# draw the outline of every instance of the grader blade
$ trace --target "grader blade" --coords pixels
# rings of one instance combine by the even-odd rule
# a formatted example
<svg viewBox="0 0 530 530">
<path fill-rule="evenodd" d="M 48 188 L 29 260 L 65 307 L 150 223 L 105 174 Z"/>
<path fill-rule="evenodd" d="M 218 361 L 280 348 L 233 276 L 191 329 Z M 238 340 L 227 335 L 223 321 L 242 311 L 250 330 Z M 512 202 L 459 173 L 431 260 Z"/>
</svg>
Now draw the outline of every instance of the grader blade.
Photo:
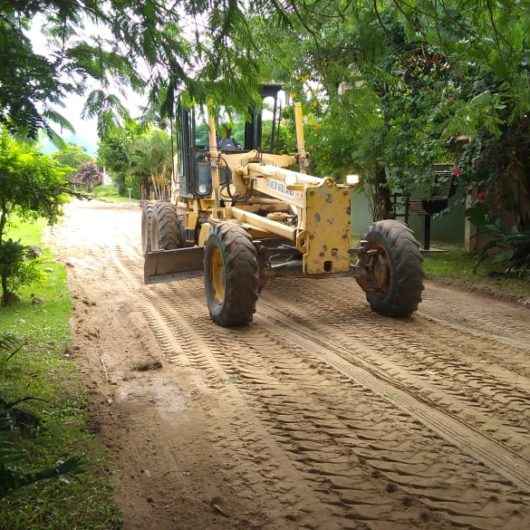
<svg viewBox="0 0 530 530">
<path fill-rule="evenodd" d="M 203 247 L 187 247 L 173 250 L 162 250 L 149 252 L 145 254 L 144 269 L 144 283 L 159 283 L 203 274 Z"/>
</svg>

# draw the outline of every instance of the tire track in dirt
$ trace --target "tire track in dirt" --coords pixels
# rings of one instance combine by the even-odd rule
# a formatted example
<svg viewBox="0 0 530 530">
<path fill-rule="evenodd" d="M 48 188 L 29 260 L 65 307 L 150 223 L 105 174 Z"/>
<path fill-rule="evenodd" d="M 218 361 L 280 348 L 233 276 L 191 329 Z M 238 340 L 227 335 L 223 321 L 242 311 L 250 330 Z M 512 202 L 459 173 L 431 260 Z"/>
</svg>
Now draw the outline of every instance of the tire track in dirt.
<svg viewBox="0 0 530 530">
<path fill-rule="evenodd" d="M 265 390 L 270 390 L 271 383 L 267 383 L 267 378 L 273 376 L 278 377 L 280 374 L 286 382 L 285 384 L 289 384 L 289 380 L 294 378 L 298 380 L 298 384 L 295 389 L 304 388 L 304 385 L 307 385 L 308 377 L 307 369 L 302 371 L 299 362 L 293 366 L 293 361 L 289 360 L 288 365 L 279 368 L 277 367 L 273 371 L 265 374 L 259 373 L 257 377 L 252 377 L 252 371 L 243 363 L 241 363 L 238 356 L 237 359 L 233 356 L 228 359 L 225 352 L 227 348 L 224 348 L 219 351 L 217 351 L 212 355 L 221 356 L 219 363 L 220 362 L 224 363 L 226 373 L 232 374 L 235 368 L 241 376 L 241 380 L 248 384 L 249 379 L 253 381 L 253 391 L 259 390 L 265 388 Z M 435 508 L 434 513 L 438 511 L 444 515 L 444 518 L 447 518 L 453 522 L 461 523 L 464 519 L 466 524 L 470 524 L 470 518 L 465 514 L 476 513 L 479 506 L 483 509 L 487 502 L 487 498 L 480 499 L 470 503 L 464 503 L 464 508 L 461 507 L 462 502 L 458 499 L 440 501 L 439 497 L 437 501 L 432 500 L 437 498 L 435 494 L 432 498 L 427 498 L 428 496 L 420 501 L 420 505 L 429 506 L 430 508 L 433 504 Z M 185 286 L 181 290 L 173 284 L 170 288 L 171 292 L 175 295 L 174 297 L 166 294 L 167 304 L 171 307 L 170 303 L 176 299 L 182 302 L 182 305 L 179 304 L 180 315 L 182 318 L 182 313 L 188 313 L 187 318 L 192 319 L 201 309 L 204 315 L 204 308 L 199 300 L 202 300 L 202 290 L 198 285 L 196 281 L 192 282 L 187 281 Z M 313 431 L 313 435 L 316 435 L 316 440 L 325 430 L 325 424 L 330 422 L 334 429 L 345 429 L 351 437 L 351 430 L 347 428 L 344 424 L 336 423 L 336 416 L 334 419 L 322 414 L 320 410 L 320 417 L 318 411 L 313 410 L 309 411 L 303 408 L 301 414 L 304 418 L 309 417 L 316 418 L 321 421 L 317 421 Z M 248 353 L 254 351 L 256 343 L 258 343 L 260 351 L 266 350 L 269 354 L 273 352 L 273 348 L 278 348 L 279 338 L 275 336 L 273 342 L 272 349 L 271 347 L 270 340 L 268 349 L 263 342 L 263 337 L 259 333 L 257 337 L 253 335 L 249 341 L 246 340 L 247 335 L 244 333 L 238 332 L 238 341 L 245 343 L 248 349 L 245 358 L 248 359 Z M 288 400 L 288 405 L 291 411 L 288 415 L 287 424 L 295 422 L 291 416 L 295 418 L 299 416 L 296 414 L 292 414 L 293 409 L 297 413 L 296 404 L 302 403 L 306 403 L 308 398 L 307 394 L 304 393 L 296 398 Z M 211 325 L 208 320 L 207 317 L 203 316 L 203 323 L 201 326 L 197 326 L 197 317 L 195 320 L 195 331 L 204 338 L 211 337 L 212 332 Z M 280 411 L 285 410 L 286 406 L 285 402 L 281 403 L 273 403 L 269 411 L 268 410 L 269 422 L 271 416 L 278 417 Z M 344 465 L 342 470 L 344 473 L 356 467 L 357 462 L 345 462 L 340 460 L 333 463 Z M 284 346 L 284 350 L 287 348 L 287 351 L 282 351 L 279 354 L 280 357 L 290 359 L 295 357 L 293 354 L 293 348 Z M 261 403 L 267 403 L 271 398 L 268 394 L 268 392 L 259 393 L 260 398 L 259 402 L 255 404 L 258 408 Z M 489 526 L 493 520 L 488 519 L 489 523 L 484 526 L 484 521 L 480 521 L 480 524 L 477 524 L 477 517 L 474 517 L 471 524 L 475 525 L 478 528 L 483 528 L 493 527 L 495 526 Z M 382 513 L 380 510 L 378 517 L 379 522 L 387 521 L 387 524 L 390 520 L 388 514 Z M 498 494 L 503 488 L 502 479 L 496 478 L 497 487 L 492 489 Z M 219 331 L 216 335 L 215 341 L 219 341 L 219 336 L 227 333 L 232 336 L 233 331 L 221 329 Z M 329 382 L 326 388 L 329 389 L 344 386 L 344 381 L 339 380 L 334 382 L 337 383 L 330 388 Z M 525 502 L 516 496 L 507 503 L 509 506 L 511 501 L 515 504 Z M 438 474 L 442 476 L 447 476 L 449 470 L 438 470 Z M 359 480 L 365 487 L 367 477 L 363 477 Z M 393 513 L 398 513 L 395 506 L 393 506 L 388 510 Z M 290 389 L 289 394 L 290 398 L 294 398 L 294 389 Z M 503 524 L 501 520 L 497 520 L 494 524 L 498 527 Z M 394 517 L 391 521 L 394 525 L 398 523 L 398 518 Z M 403 455 L 400 455 L 402 458 L 401 462 L 412 461 L 407 458 L 403 459 Z M 288 438 L 284 443 L 292 443 L 293 442 L 292 438 Z M 196 283 L 192 293 L 190 293 L 192 283 Z M 432 446 L 432 440 L 422 445 Z M 370 395 L 370 402 L 373 403 L 374 399 L 374 395 Z M 340 459 L 342 452 L 339 452 L 335 457 Z M 461 467 L 462 463 L 458 464 L 460 465 L 454 467 L 452 471 Z M 381 495 L 381 489 L 383 492 L 385 488 L 379 487 L 379 495 Z M 300 372 L 303 372 L 302 383 L 300 381 Z M 326 384 L 322 382 L 322 375 L 319 375 L 320 380 L 320 384 Z M 410 525 L 413 520 L 407 520 L 406 524 Z M 323 460 L 324 465 L 329 464 L 328 460 Z M 443 509 L 437 502 L 446 505 Z M 414 500 L 412 499 L 406 502 L 414 504 Z M 460 511 L 454 507 L 455 503 L 462 511 Z M 196 310 L 190 310 L 190 308 L 196 305 Z M 314 475 L 316 470 L 314 468 L 310 470 Z M 318 388 L 318 384 L 314 383 L 313 388 Z M 416 450 L 415 459 L 418 460 L 418 454 Z M 309 439 L 307 441 L 315 443 L 315 440 Z M 443 453 L 443 442 L 440 449 Z M 420 460 L 425 460 L 425 457 L 421 456 Z M 265 362 L 264 361 L 263 357 L 261 357 L 261 363 Z M 470 467 L 471 463 L 467 462 L 467 466 Z M 302 462 L 302 466 L 307 465 L 306 463 Z M 256 372 L 255 362 L 253 368 Z M 244 383 L 240 383 L 240 384 L 245 388 Z M 331 503 L 336 505 L 336 498 L 335 501 Z M 487 491 L 488 487 L 484 487 L 485 491 Z M 272 415 L 271 410 L 276 413 Z M 283 422 L 279 423 L 284 427 Z M 159 288 L 163 291 L 163 286 Z M 260 337 L 262 342 L 261 344 L 259 341 Z M 318 370 L 322 372 L 322 367 Z M 325 414 L 330 414 L 327 410 Z M 359 422 L 359 417 L 355 419 Z M 289 432 L 287 432 L 287 436 L 290 436 Z M 421 515 L 417 518 L 421 520 Z M 326 448 L 329 453 L 329 447 Z M 423 429 L 419 428 L 419 432 Z M 388 447 L 384 450 L 388 451 Z M 489 482 L 491 482 L 491 478 L 490 476 Z M 426 517 L 425 513 L 422 517 Z M 372 423 L 370 428 L 373 428 Z M 417 433 L 414 434 L 417 438 Z M 365 516 L 368 517 L 368 516 L 365 512 Z M 425 483 L 425 476 L 424 478 L 424 485 Z M 449 505 L 451 507 L 447 510 Z M 465 488 L 461 491 L 464 492 Z M 512 524 L 513 520 L 509 523 Z M 274 385 L 273 388 L 277 388 Z M 351 511 L 347 511 L 351 514 Z"/>
<path fill-rule="evenodd" d="M 489 432 L 496 440 L 511 447 L 528 461 L 530 456 L 530 448 L 527 442 L 529 433 L 530 417 L 530 381 L 522 376 L 511 375 L 517 386 L 508 383 L 510 373 L 500 368 L 501 379 L 493 377 L 496 367 L 488 363 L 472 364 L 455 356 L 455 344 L 446 345 L 444 340 L 438 340 L 439 331 L 427 329 L 425 335 L 420 334 L 421 324 L 400 321 L 397 325 L 394 321 L 375 316 L 367 311 L 354 310 L 347 304 L 338 304 L 339 298 L 334 298 L 334 304 L 328 300 L 314 301 L 319 292 L 311 286 L 304 286 L 303 292 L 294 303 L 275 297 L 272 303 L 277 307 L 283 307 L 283 316 L 304 326 L 310 321 L 314 331 L 331 334 L 340 345 L 349 350 L 351 355 L 379 368 L 426 400 L 433 402 L 464 421 Z M 265 300 L 271 296 L 265 293 Z"/>
<path fill-rule="evenodd" d="M 473 295 L 474 304 L 469 304 L 469 293 L 460 289 L 450 289 L 428 282 L 428 289 L 420 310 L 421 315 L 436 322 L 442 322 L 447 326 L 464 333 L 473 334 L 490 339 L 494 337 L 496 341 L 527 350 L 530 343 L 530 310 L 521 306 L 496 300 L 494 298 L 482 295 Z M 462 313 L 462 307 L 466 308 L 465 314 Z"/>
<path fill-rule="evenodd" d="M 142 306 L 148 322 L 158 340 L 167 359 L 171 362 L 180 357 L 180 351 L 186 356 L 187 363 L 196 369 L 196 378 L 212 390 L 216 391 L 224 406 L 222 424 L 206 411 L 209 427 L 209 440 L 218 451 L 230 455 L 231 482 L 239 476 L 239 486 L 234 488 L 244 496 L 252 492 L 252 498 L 260 499 L 269 518 L 267 524 L 272 528 L 348 528 L 341 523 L 331 524 L 333 514 L 306 488 L 302 486 L 297 478 L 297 473 L 281 451 L 270 441 L 233 384 L 234 374 L 224 370 L 217 362 L 217 357 L 211 351 L 237 350 L 237 345 L 229 344 L 210 334 L 206 336 L 198 334 L 194 319 L 182 319 L 180 312 L 175 307 L 175 299 L 170 299 L 169 303 L 159 296 L 158 291 L 164 291 L 166 286 L 152 286 L 146 289 L 141 286 L 142 276 L 136 264 L 118 249 L 116 264 L 117 269 L 129 279 L 131 289 L 136 289 L 143 300 Z M 187 306 L 187 299 L 179 292 L 179 308 Z M 229 417 L 230 428 L 225 424 Z"/>
<path fill-rule="evenodd" d="M 286 376 L 288 379 L 293 376 L 291 374 L 299 374 L 299 367 L 297 370 L 297 366 L 293 366 L 289 365 L 283 371 L 284 374 L 290 374 Z M 292 351 L 290 350 L 287 352 L 282 352 L 279 356 L 290 358 L 292 355 Z M 303 373 L 302 381 L 307 381 L 307 371 Z M 254 337 L 247 345 L 249 349 L 252 348 L 252 344 L 254 343 Z M 278 339 L 276 336 L 276 340 Z"/>
<path fill-rule="evenodd" d="M 522 335 L 516 338 L 512 337 L 507 337 L 500 334 L 496 326 L 491 326 L 491 321 L 481 321 L 481 327 L 485 329 L 492 329 L 488 332 L 477 329 L 471 325 L 463 325 L 448 319 L 437 318 L 430 313 L 423 311 L 418 311 L 417 315 L 436 325 L 440 325 L 460 334 L 466 335 L 487 341 L 493 340 L 498 343 L 505 345 L 512 349 L 527 351 L 530 340 Z M 520 368 L 526 368 L 524 365 Z M 524 364 L 524 356 L 522 359 Z"/>
<path fill-rule="evenodd" d="M 365 380 L 364 384 L 381 395 L 392 396 L 391 401 L 421 421 L 428 427 L 459 447 L 464 448 L 467 452 L 497 471 L 525 491 L 530 491 L 530 478 L 528 461 L 522 459 L 515 452 L 508 450 L 488 437 L 459 421 L 446 412 L 438 410 L 433 403 L 412 392 L 410 387 L 399 383 L 395 377 L 389 378 L 386 373 L 362 362 L 356 364 L 354 359 L 359 350 L 354 351 L 339 344 L 332 344 L 311 331 L 296 325 L 289 324 L 274 314 L 278 312 L 278 306 L 269 306 L 270 316 L 278 326 L 284 327 L 287 333 L 292 333 L 293 341 L 296 337 L 299 342 L 304 341 L 309 349 L 313 342 L 332 353 L 336 353 L 340 358 L 330 357 L 329 361 L 339 370 L 356 380 Z M 344 359 L 349 364 L 344 364 Z"/>
<path fill-rule="evenodd" d="M 86 292 L 90 293 L 101 275 L 109 285 L 109 323 L 98 344 L 99 354 L 105 354 L 116 395 L 143 388 L 144 395 L 131 395 L 118 407 L 109 407 L 109 415 L 121 411 L 132 421 L 116 439 L 137 473 L 144 458 L 153 452 L 154 477 L 138 479 L 139 488 L 125 508 L 145 514 L 138 529 L 150 524 L 169 530 L 174 512 L 171 495 L 186 495 L 178 506 L 190 516 L 178 525 L 183 528 L 349 528 L 377 530 L 466 528 L 519 530 L 530 526 L 530 498 L 494 470 L 419 422 L 415 410 L 407 412 L 396 406 L 396 389 L 418 395 L 418 401 L 446 419 L 467 420 L 487 437 L 515 432 L 514 419 L 526 411 L 519 398 L 526 393 L 528 380 L 522 376 L 528 368 L 523 328 L 513 330 L 514 345 L 480 333 L 474 326 L 470 333 L 455 329 L 447 314 L 440 310 L 441 320 L 450 322 L 442 327 L 420 316 L 412 321 L 392 321 L 370 314 L 352 279 L 274 280 L 259 303 L 255 324 L 247 329 L 224 329 L 214 326 L 208 318 L 201 281 L 196 279 L 172 284 L 143 286 L 141 257 L 130 234 L 131 221 L 126 226 L 103 216 L 96 224 L 113 228 L 102 243 L 91 235 L 79 255 L 79 275 L 87 281 Z M 125 381 L 127 369 L 119 364 L 161 353 L 163 370 L 142 374 L 137 383 Z M 195 500 L 218 488 L 224 479 L 229 517 L 212 518 L 212 508 Z M 362 360 L 377 374 L 376 383 L 382 379 L 391 392 L 373 393 L 373 381 L 365 381 L 356 366 Z M 117 325 L 125 328 L 140 340 L 130 359 L 119 351 L 125 332 L 111 333 Z M 213 489 L 199 472 L 195 480 L 183 480 L 182 469 L 188 469 L 188 460 L 212 475 Z M 135 503 L 144 488 L 151 487 L 155 505 L 138 507 Z M 183 393 L 194 423 L 185 424 L 186 410 L 173 413 Z M 469 401 L 464 380 L 474 368 L 470 385 L 478 394 L 478 402 Z M 504 451 L 529 438 L 524 427 L 517 437 L 506 441 Z M 464 366 L 453 350 L 463 341 L 465 348 Z M 488 433 L 484 417 L 491 414 L 497 433 Z M 194 431 L 190 438 L 178 430 L 188 426 Z M 503 417 L 501 402 L 513 398 Z M 353 380 L 339 370 L 356 372 Z M 137 432 L 130 441 L 127 432 Z M 197 441 L 197 452 L 189 443 Z"/>
<path fill-rule="evenodd" d="M 408 527 L 415 527 L 420 518 L 418 514 L 404 514 L 399 502 L 381 499 L 384 488 L 370 489 L 367 485 L 367 477 L 356 467 L 357 461 L 333 450 L 322 431 L 324 421 L 333 422 L 333 418 L 321 407 L 317 410 L 308 406 L 300 407 L 300 403 L 307 402 L 306 389 L 317 391 L 323 383 L 320 375 L 312 379 L 300 363 L 291 363 L 287 366 L 278 366 L 271 372 L 259 356 L 251 356 L 257 343 L 260 350 L 279 347 L 278 343 L 260 334 L 242 342 L 245 347 L 245 354 L 231 348 L 233 334 L 222 332 L 212 337 L 210 320 L 205 316 L 194 319 L 194 329 L 202 340 L 214 340 L 215 344 L 209 343 L 210 351 L 230 377 L 232 383 L 246 394 L 246 399 L 251 400 L 253 409 L 257 411 L 262 421 L 288 454 L 298 471 L 303 474 L 323 503 L 334 508 L 333 512 L 339 519 L 336 523 L 338 528 L 346 528 L 351 517 L 354 521 L 374 519 L 376 529 L 385 523 L 397 525 L 400 521 Z M 297 385 L 289 382 L 293 370 L 303 374 L 305 391 L 299 397 Z M 327 481 L 327 477 L 344 478 L 340 491 Z M 186 307 L 193 307 L 195 295 L 184 300 Z M 354 484 L 363 484 L 362 488 L 355 492 Z M 283 357 L 288 352 L 280 350 L 279 355 Z M 323 454 L 316 447 L 323 444 Z M 278 375 L 282 375 L 286 382 L 278 380 Z M 378 500 L 368 501 L 366 497 Z M 193 318 L 191 312 L 187 318 Z"/>
<path fill-rule="evenodd" d="M 223 391 L 225 384 L 216 389 L 204 378 L 205 370 L 194 367 L 187 354 L 194 341 L 184 342 L 184 351 L 156 310 L 157 298 L 152 306 L 141 297 L 145 286 L 135 279 L 132 283 L 122 266 L 116 267 L 115 257 L 121 235 L 102 244 L 89 232 L 85 239 L 77 223 L 68 229 L 68 243 L 67 250 L 71 265 L 75 293 L 79 290 L 89 298 L 100 297 L 91 317 L 76 319 L 76 330 L 82 335 L 94 325 L 101 329 L 101 334 L 81 345 L 78 357 L 90 389 L 92 421 L 112 454 L 119 477 L 116 494 L 125 516 L 124 528 L 138 530 L 154 527 L 158 530 L 208 528 L 247 530 L 251 528 L 310 528 L 316 520 L 322 529 L 334 518 L 311 492 L 300 487 L 298 483 L 271 470 L 268 462 L 276 462 L 276 455 L 268 455 L 262 432 L 240 418 L 252 418 L 239 401 L 231 402 Z M 131 370 L 134 365 L 153 358 L 163 360 L 162 369 L 138 373 Z M 117 231 L 121 224 L 109 221 L 107 217 L 91 225 L 106 225 Z M 316 517 L 302 510 L 306 505 L 317 511 Z M 106 365 L 103 370 L 98 358 L 105 355 Z M 136 254 L 125 242 L 127 254 Z M 126 348 L 132 337 L 134 347 Z M 84 213 L 77 221 L 87 219 Z M 152 335 L 152 326 L 159 336 Z"/>
<path fill-rule="evenodd" d="M 194 311 L 189 309 L 195 306 L 204 314 L 204 307 L 199 303 L 196 293 L 190 294 L 187 289 L 191 287 L 187 281 L 186 286 L 181 290 L 175 291 L 171 289 L 173 295 L 167 294 L 167 286 L 158 287 L 166 301 L 165 307 L 162 301 L 157 300 L 157 304 L 163 315 L 175 324 L 177 320 L 181 320 L 183 312 L 187 314 L 187 320 L 193 321 L 194 343 L 202 342 L 207 344 L 210 356 L 222 365 L 223 373 L 227 375 L 226 380 L 228 384 L 236 382 L 240 376 L 241 380 L 249 379 L 255 382 L 256 372 L 256 365 L 246 363 L 242 369 L 238 369 L 227 362 L 226 352 L 230 352 L 231 357 L 238 353 L 238 359 L 247 358 L 238 349 L 237 342 L 234 346 L 233 335 L 229 334 L 230 340 L 225 340 L 227 331 L 217 327 L 213 329 L 222 331 L 223 333 L 212 335 L 212 324 L 206 315 L 202 315 L 202 325 L 198 326 Z M 345 514 L 336 514 L 340 518 L 336 523 L 336 528 L 347 528 L 351 526 L 351 509 L 347 509 Z M 345 502 L 339 497 L 329 500 L 329 495 L 322 501 L 336 510 Z M 276 379 L 271 379 L 270 375 L 262 373 L 258 375 L 259 382 L 271 385 L 273 389 L 277 383 Z M 366 480 L 362 479 L 358 484 L 364 484 L 358 493 L 359 498 L 371 494 L 366 488 Z M 406 516 L 406 528 L 414 527 L 420 519 L 419 515 L 415 520 Z M 270 340 L 263 341 L 263 337 L 254 337 L 252 343 L 255 347 L 255 338 L 262 347 L 270 346 Z M 320 474 L 313 466 L 308 475 L 312 483 Z M 174 301 L 179 299 L 179 314 L 177 319 L 175 315 Z M 344 477 L 348 473 L 352 476 L 352 466 L 346 466 L 343 471 Z M 288 378 L 292 370 L 291 366 L 281 371 Z M 294 406 L 296 402 L 287 400 L 282 407 Z M 361 503 L 367 505 L 380 504 L 381 500 L 372 503 L 365 500 Z M 384 487 L 380 487 L 380 491 L 373 492 L 376 498 L 384 491 Z M 316 384 L 308 385 L 317 389 L 321 383 L 321 377 Z M 327 522 L 322 521 L 326 528 L 330 527 L 330 519 L 328 515 Z M 392 518 L 393 528 L 398 528 L 396 517 Z M 393 507 L 393 511 L 397 511 L 400 507 L 399 502 Z M 269 424 L 271 419 L 268 415 L 264 421 Z M 384 518 L 380 517 L 379 523 L 384 524 Z M 140 272 L 136 270 L 137 278 L 140 279 Z M 329 373 L 335 375 L 334 371 L 327 368 Z M 134 264 L 128 263 L 129 267 L 134 268 Z M 358 514 L 357 519 L 362 519 L 362 515 Z M 201 363 L 201 368 L 206 369 L 205 365 Z M 347 492 L 342 492 L 343 499 Z M 320 525 L 315 525 L 315 528 L 320 528 Z M 316 513 L 321 513 L 320 508 Z M 304 508 L 308 509 L 307 503 Z M 300 462 L 296 461 L 299 467 Z M 375 528 L 382 528 L 380 525 Z M 352 479 L 357 478 L 353 475 Z"/>
<path fill-rule="evenodd" d="M 514 328 L 519 329 L 526 325 L 526 334 L 520 334 L 514 341 L 499 335 L 498 324 L 491 328 L 495 333 L 489 333 L 490 328 L 486 326 L 479 332 L 472 326 L 465 327 L 445 319 L 434 319 L 430 316 L 423 317 L 422 306 L 412 319 L 400 320 L 399 326 L 395 326 L 395 321 L 375 315 L 369 310 L 363 294 L 351 278 L 330 278 L 321 280 L 326 283 L 325 290 L 327 295 L 323 300 L 336 302 L 332 308 L 344 317 L 355 315 L 356 321 L 373 325 L 375 319 L 379 327 L 393 328 L 393 332 L 401 332 L 406 335 L 414 331 L 425 339 L 432 338 L 430 343 L 434 345 L 445 344 L 456 352 L 462 350 L 463 343 L 467 348 L 465 354 L 480 362 L 481 365 L 490 365 L 495 367 L 496 375 L 504 375 L 508 381 L 519 380 L 524 381 L 528 389 L 528 380 L 530 376 L 530 367 L 528 363 L 528 356 L 530 352 L 530 311 L 518 309 L 517 314 L 524 317 L 525 323 L 516 323 L 508 319 L 504 319 L 505 331 L 511 334 Z M 322 299 L 322 291 L 318 290 L 317 282 L 307 278 L 300 278 L 303 287 L 299 291 L 300 295 L 295 297 L 302 302 L 304 294 L 317 292 Z M 473 317 L 468 319 L 468 310 L 473 315 L 476 307 L 468 302 L 465 308 L 465 313 L 460 316 L 458 310 L 454 316 L 461 321 L 474 321 Z M 273 288 L 276 283 L 290 280 L 281 277 L 272 282 Z"/>
</svg>

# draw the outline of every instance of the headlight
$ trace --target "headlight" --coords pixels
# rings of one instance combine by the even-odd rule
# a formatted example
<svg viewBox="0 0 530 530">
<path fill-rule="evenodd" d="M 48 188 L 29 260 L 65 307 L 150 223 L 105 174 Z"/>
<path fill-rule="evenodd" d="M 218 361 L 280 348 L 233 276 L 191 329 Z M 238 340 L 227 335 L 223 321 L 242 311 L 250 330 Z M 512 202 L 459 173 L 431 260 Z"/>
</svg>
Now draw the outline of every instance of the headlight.
<svg viewBox="0 0 530 530">
<path fill-rule="evenodd" d="M 347 185 L 353 186 L 358 184 L 360 182 L 360 178 L 359 175 L 356 174 L 346 175 L 346 181 Z"/>
</svg>

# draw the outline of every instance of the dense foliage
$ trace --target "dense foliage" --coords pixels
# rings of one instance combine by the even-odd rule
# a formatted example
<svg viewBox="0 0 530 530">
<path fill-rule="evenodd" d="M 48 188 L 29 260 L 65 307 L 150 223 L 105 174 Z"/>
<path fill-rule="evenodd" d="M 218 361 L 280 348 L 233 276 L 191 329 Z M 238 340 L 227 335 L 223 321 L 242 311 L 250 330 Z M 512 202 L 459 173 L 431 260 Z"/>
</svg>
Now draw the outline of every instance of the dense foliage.
<svg viewBox="0 0 530 530">
<path fill-rule="evenodd" d="M 204 101 L 209 97 L 225 102 L 240 104 L 242 100 L 252 98 L 251 87 L 256 87 L 258 70 L 253 47 L 252 30 L 242 12 L 273 5 L 275 1 L 263 0 L 251 5 L 235 0 L 214 0 L 210 2 L 194 2 L 179 0 L 169 3 L 152 0 L 110 0 L 106 2 L 95 0 L 14 0 L 0 4 L 0 53 L 4 59 L 0 65 L 0 122 L 13 130 L 34 136 L 40 127 L 54 135 L 50 123 L 68 126 L 67 121 L 57 112 L 66 93 L 85 93 L 88 86 L 87 113 L 100 117 L 100 133 L 122 115 L 124 108 L 113 80 L 150 93 L 155 106 L 167 114 L 171 110 L 175 91 L 187 90 L 191 97 Z M 45 55 L 32 48 L 28 33 L 32 23 L 42 24 L 50 38 L 51 54 Z"/>
<path fill-rule="evenodd" d="M 529 171 L 528 152 L 528 111 L 530 107 L 528 28 L 530 24 L 530 13 L 527 2 L 513 1 L 508 2 L 451 0 L 440 2 L 432 0 L 393 0 L 372 2 L 332 0 L 308 3 L 296 1 L 296 9 L 285 8 L 281 15 L 286 24 L 271 29 L 270 24 L 255 20 L 265 51 L 264 57 L 267 70 L 277 78 L 285 79 L 305 97 L 310 129 L 309 139 L 317 173 L 339 175 L 358 170 L 370 185 L 419 191 L 427 195 L 432 184 L 431 163 L 456 161 L 461 181 L 473 187 L 491 191 L 490 202 L 513 204 L 512 222 L 515 226 L 528 224 Z"/>
<path fill-rule="evenodd" d="M 85 148 L 75 144 L 69 143 L 65 143 L 55 152 L 50 156 L 60 165 L 69 168 L 67 175 L 68 182 L 76 189 L 80 188 L 89 191 L 95 186 L 102 184 L 103 180 L 103 174 L 97 166 L 93 158 L 87 152 Z"/>
<path fill-rule="evenodd" d="M 172 144 L 170 135 L 162 129 L 152 126 L 144 126 L 132 119 L 127 119 L 123 127 L 116 126 L 110 127 L 100 141 L 98 155 L 99 161 L 110 173 L 121 194 L 125 194 L 130 189 L 134 197 L 140 197 L 143 189 L 144 196 L 156 199 L 168 198 L 167 195 L 172 173 Z"/>
<path fill-rule="evenodd" d="M 66 143 L 61 145 L 59 149 L 51 155 L 52 157 L 59 165 L 71 168 L 71 173 L 68 175 L 74 174 L 80 170 L 82 166 L 92 161 L 92 157 L 87 152 L 85 148 L 72 143 Z"/>
<path fill-rule="evenodd" d="M 0 134 L 0 279 L 2 298 L 2 304 L 6 304 L 13 299 L 14 291 L 22 284 L 35 278 L 35 267 L 30 261 L 35 257 L 28 249 L 18 242 L 5 238 L 7 224 L 15 214 L 22 218 L 43 217 L 53 224 L 61 212 L 61 208 L 64 203 L 67 186 L 66 175 L 70 169 L 59 165 L 50 157 L 39 153 L 35 146 L 15 139 L 5 131 Z"/>
<path fill-rule="evenodd" d="M 103 174 L 94 161 L 89 161 L 81 166 L 78 171 L 69 177 L 70 183 L 76 187 L 80 186 L 88 191 L 92 191 L 93 187 L 103 184 Z"/>
<path fill-rule="evenodd" d="M 0 280 L 1 292 L 0 305 L 8 305 L 16 300 L 16 294 L 20 287 L 31 284 L 40 278 L 40 271 L 38 267 L 37 257 L 30 247 L 26 247 L 19 242 L 11 239 L 7 239 L 0 243 Z"/>
</svg>

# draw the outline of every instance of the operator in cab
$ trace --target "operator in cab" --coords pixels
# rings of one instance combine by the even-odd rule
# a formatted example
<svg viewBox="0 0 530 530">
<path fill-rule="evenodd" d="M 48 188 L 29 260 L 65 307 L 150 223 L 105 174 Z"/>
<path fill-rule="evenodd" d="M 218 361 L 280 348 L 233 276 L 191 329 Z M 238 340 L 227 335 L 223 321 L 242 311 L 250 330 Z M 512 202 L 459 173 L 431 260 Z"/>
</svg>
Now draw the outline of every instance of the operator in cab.
<svg viewBox="0 0 530 530">
<path fill-rule="evenodd" d="M 218 148 L 222 151 L 228 152 L 233 151 L 240 151 L 241 147 L 232 137 L 232 130 L 230 126 L 226 124 L 222 126 L 223 137 L 219 140 L 218 144 Z"/>
</svg>

